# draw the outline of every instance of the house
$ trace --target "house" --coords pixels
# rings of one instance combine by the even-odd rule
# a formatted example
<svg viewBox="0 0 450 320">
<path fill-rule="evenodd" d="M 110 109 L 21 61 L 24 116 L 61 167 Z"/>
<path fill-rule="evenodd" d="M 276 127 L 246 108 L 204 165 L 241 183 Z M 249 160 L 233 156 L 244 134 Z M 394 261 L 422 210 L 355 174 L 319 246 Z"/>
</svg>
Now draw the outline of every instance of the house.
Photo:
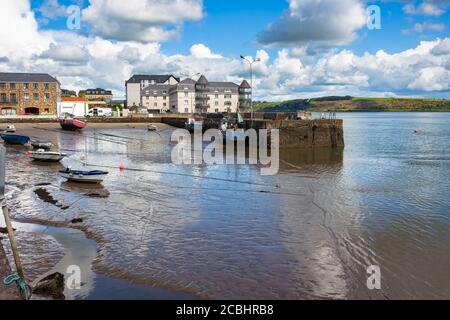
<svg viewBox="0 0 450 320">
<path fill-rule="evenodd" d="M 66 113 L 72 114 L 78 117 L 84 117 L 88 112 L 88 102 L 85 98 L 79 97 L 62 97 L 60 102 L 58 104 L 58 118 Z"/>
<path fill-rule="evenodd" d="M 77 97 L 77 95 L 76 91 L 69 90 L 67 89 L 61 89 L 61 96 L 64 97 Z"/>
<path fill-rule="evenodd" d="M 31 114 L 35 115 L 44 114 L 57 114 L 57 104 L 60 100 L 61 95 L 60 88 L 60 84 L 58 80 L 48 74 L 40 73 L 0 73 L 0 107 L 2 115 L 20 115 Z"/>
</svg>

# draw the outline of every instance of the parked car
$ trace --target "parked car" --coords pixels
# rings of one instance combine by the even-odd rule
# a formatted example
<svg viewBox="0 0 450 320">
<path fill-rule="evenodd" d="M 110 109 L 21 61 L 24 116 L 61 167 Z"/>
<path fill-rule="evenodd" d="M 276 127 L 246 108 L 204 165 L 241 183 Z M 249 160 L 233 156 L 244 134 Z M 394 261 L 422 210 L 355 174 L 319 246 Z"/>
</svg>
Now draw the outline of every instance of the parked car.
<svg viewBox="0 0 450 320">
<path fill-rule="evenodd" d="M 112 117 L 113 114 L 111 109 L 109 108 L 94 108 L 90 110 L 86 116 L 87 117 Z"/>
</svg>

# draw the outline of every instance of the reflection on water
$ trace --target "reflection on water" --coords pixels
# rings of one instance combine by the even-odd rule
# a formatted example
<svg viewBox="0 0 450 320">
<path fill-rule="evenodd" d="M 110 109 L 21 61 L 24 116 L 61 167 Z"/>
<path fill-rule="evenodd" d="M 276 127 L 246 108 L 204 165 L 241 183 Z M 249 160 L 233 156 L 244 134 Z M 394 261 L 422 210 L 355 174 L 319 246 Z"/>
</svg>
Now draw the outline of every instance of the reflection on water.
<svg viewBox="0 0 450 320">
<path fill-rule="evenodd" d="M 65 134 L 58 131 L 28 130 L 34 135 L 51 136 L 70 155 L 62 164 L 80 168 L 82 161 L 111 171 L 99 191 L 107 191 L 107 196 L 93 197 L 88 195 L 92 190 L 69 184 L 56 175 L 57 169 L 50 167 L 37 167 L 22 155 L 23 151 L 8 148 L 7 178 L 13 212 L 17 218 L 60 222 L 83 217 L 83 226 L 99 240 L 98 252 L 94 262 L 94 270 L 107 275 L 178 291 L 193 293 L 201 297 L 224 298 L 288 298 L 450 298 L 448 271 L 450 264 L 450 225 L 449 212 L 450 184 L 447 178 L 450 167 L 450 114 L 399 114 L 391 113 L 367 114 L 340 114 L 344 118 L 346 146 L 344 150 L 281 151 L 280 174 L 273 176 L 261 176 L 258 166 L 242 165 L 173 165 L 170 160 L 170 129 L 155 134 L 147 132 L 144 127 L 90 128 L 79 134 Z M 373 264 L 379 265 L 382 273 L 382 291 L 371 291 L 366 288 L 366 268 Z M 33 191 L 37 183 L 50 183 L 45 188 L 60 202 L 70 206 L 66 211 L 41 201 Z M 122 173 L 118 168 L 121 164 L 126 168 Z"/>
</svg>

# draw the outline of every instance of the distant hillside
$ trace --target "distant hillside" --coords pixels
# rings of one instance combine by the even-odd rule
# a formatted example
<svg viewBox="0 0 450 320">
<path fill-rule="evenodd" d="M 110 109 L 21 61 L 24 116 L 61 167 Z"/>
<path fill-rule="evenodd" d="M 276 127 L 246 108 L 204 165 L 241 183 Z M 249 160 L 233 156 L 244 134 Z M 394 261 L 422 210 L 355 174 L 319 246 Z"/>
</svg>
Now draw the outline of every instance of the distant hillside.
<svg viewBox="0 0 450 320">
<path fill-rule="evenodd" d="M 279 112 L 296 111 L 305 110 L 322 112 L 320 111 L 334 110 L 342 112 L 349 111 L 387 111 L 396 112 L 400 111 L 405 112 L 422 111 L 450 111 L 450 100 L 442 99 L 403 98 L 359 98 L 348 96 L 342 97 L 325 97 L 310 99 L 299 99 L 280 102 L 266 102 L 254 101 L 254 108 L 259 111 L 270 112 Z"/>
</svg>

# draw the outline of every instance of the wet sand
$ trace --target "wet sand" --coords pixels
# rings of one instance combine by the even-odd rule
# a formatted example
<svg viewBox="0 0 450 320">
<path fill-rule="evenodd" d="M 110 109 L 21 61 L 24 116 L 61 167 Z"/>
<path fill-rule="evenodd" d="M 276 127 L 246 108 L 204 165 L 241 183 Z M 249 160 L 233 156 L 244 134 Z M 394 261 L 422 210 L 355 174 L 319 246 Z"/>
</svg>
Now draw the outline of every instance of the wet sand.
<svg viewBox="0 0 450 320">
<path fill-rule="evenodd" d="M 408 298 L 450 298 L 448 274 L 450 234 L 448 198 L 450 186 L 442 177 L 448 172 L 448 122 L 440 116 L 422 114 L 416 119 L 414 115 L 347 115 L 345 132 L 347 145 L 344 151 L 316 150 L 282 152 L 280 173 L 275 176 L 261 176 L 259 166 L 241 165 L 224 166 L 194 165 L 176 166 L 171 161 L 170 127 L 164 126 L 158 134 L 147 132 L 145 124 L 94 124 L 80 133 L 63 133 L 56 125 L 28 125 L 19 128 L 19 132 L 52 141 L 70 156 L 60 164 L 46 165 L 31 162 L 24 155 L 25 147 L 8 147 L 7 189 L 13 218 L 19 221 L 79 229 L 97 245 L 97 253 L 92 262 L 92 270 L 100 277 L 109 277 L 120 282 L 116 287 L 127 287 L 121 281 L 168 290 L 173 293 L 188 293 L 203 298 L 280 299 L 338 298 L 379 299 Z M 111 172 L 100 187 L 69 183 L 57 176 L 57 170 L 65 166 L 82 167 L 84 162 Z M 382 271 L 382 290 L 368 290 L 366 267 L 379 264 Z M 156 298 L 136 290 L 124 295 L 130 298 Z M 420 135 L 411 135 L 419 120 L 421 129 Z M 72 219 L 82 218 L 82 223 L 72 224 Z M 40 188 L 45 190 L 40 197 L 35 191 Z"/>
</svg>

